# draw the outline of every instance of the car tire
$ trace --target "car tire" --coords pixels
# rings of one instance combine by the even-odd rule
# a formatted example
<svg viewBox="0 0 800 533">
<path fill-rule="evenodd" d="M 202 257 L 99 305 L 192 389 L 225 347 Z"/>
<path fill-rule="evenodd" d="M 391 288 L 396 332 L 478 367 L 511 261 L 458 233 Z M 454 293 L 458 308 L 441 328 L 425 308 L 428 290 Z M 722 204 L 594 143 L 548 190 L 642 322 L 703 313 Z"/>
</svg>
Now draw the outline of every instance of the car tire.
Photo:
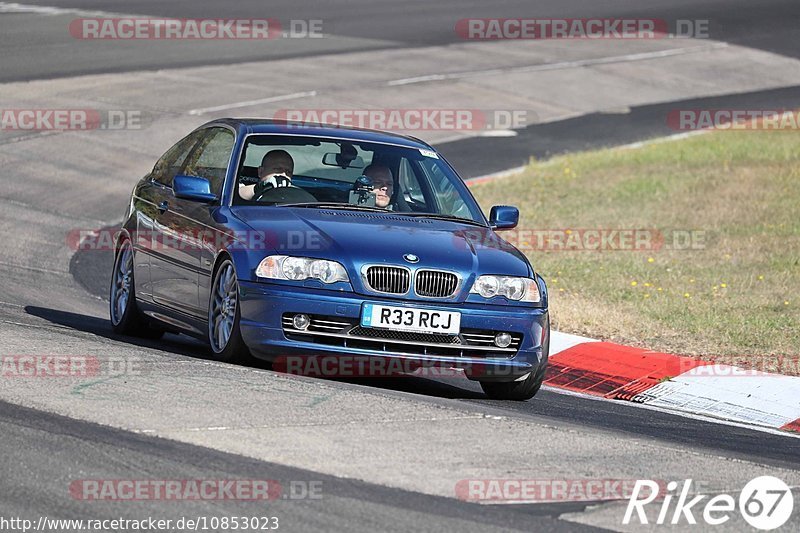
<svg viewBox="0 0 800 533">
<path fill-rule="evenodd" d="M 213 358 L 217 361 L 236 364 L 243 364 L 251 361 L 251 355 L 241 336 L 240 323 L 241 318 L 239 300 L 239 291 L 238 280 L 234 266 L 230 259 L 223 259 L 215 270 L 211 287 L 208 310 L 208 342 L 211 348 Z"/>
<path fill-rule="evenodd" d="M 120 243 L 115 257 L 111 280 L 109 304 L 109 316 L 113 331 L 118 334 L 153 339 L 157 339 L 163 336 L 164 331 L 151 326 L 149 320 L 141 313 L 136 304 L 134 274 L 134 259 L 133 248 L 130 240 L 126 239 Z"/>
<path fill-rule="evenodd" d="M 545 376 L 549 358 L 550 328 L 548 320 L 546 331 L 546 338 L 543 347 L 543 363 L 537 368 L 536 372 L 531 372 L 523 381 L 501 382 L 481 382 L 481 386 L 484 392 L 490 399 L 516 401 L 524 401 L 533 398 L 539 391 L 543 383 Z"/>
</svg>

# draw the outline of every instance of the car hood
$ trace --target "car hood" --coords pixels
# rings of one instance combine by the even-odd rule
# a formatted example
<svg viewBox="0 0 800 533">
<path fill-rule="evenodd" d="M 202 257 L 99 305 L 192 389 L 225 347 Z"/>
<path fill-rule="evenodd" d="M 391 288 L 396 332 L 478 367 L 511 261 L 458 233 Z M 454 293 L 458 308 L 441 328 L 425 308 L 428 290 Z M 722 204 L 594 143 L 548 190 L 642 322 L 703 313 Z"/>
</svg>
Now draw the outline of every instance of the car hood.
<svg viewBox="0 0 800 533">
<path fill-rule="evenodd" d="M 324 258 L 338 261 L 346 267 L 352 280 L 357 280 L 362 266 L 369 264 L 394 264 L 417 268 L 432 268 L 459 272 L 465 280 L 480 274 L 495 274 L 515 276 L 532 276 L 532 271 L 524 255 L 497 235 L 489 228 L 455 222 L 405 216 L 397 214 L 350 210 L 282 207 L 244 207 L 233 208 L 234 215 L 260 235 L 264 235 L 271 248 L 280 254 Z M 411 263 L 403 257 L 410 254 L 418 258 L 418 263 Z"/>
</svg>

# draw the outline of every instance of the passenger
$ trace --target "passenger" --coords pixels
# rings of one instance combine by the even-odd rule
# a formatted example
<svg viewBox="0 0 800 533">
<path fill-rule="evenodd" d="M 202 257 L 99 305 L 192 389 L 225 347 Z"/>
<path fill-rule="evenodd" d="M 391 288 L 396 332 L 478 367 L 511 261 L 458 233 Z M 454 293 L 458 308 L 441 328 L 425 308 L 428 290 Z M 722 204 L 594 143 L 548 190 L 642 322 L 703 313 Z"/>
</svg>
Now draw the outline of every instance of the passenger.
<svg viewBox="0 0 800 533">
<path fill-rule="evenodd" d="M 373 191 L 376 195 L 376 207 L 391 209 L 390 204 L 393 192 L 394 182 L 392 174 L 388 167 L 378 164 L 371 164 L 364 170 L 363 174 L 371 179 L 373 183 Z"/>
<path fill-rule="evenodd" d="M 294 162 L 290 154 L 284 150 L 272 150 L 263 157 L 261 165 L 258 170 L 259 179 L 259 183 L 254 185 L 239 185 L 239 196 L 245 200 L 251 200 L 270 188 L 285 187 L 292 185 L 291 181 L 293 174 Z"/>
</svg>

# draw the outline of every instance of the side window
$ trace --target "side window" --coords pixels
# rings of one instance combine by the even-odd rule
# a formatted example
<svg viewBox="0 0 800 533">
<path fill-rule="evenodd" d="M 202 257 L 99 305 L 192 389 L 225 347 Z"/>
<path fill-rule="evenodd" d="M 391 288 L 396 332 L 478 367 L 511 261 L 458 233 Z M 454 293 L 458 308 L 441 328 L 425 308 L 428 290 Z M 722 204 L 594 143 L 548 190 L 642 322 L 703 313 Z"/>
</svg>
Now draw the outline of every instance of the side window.
<svg viewBox="0 0 800 533">
<path fill-rule="evenodd" d="M 156 164 L 152 174 L 153 180 L 167 187 L 171 187 L 174 176 L 179 173 L 187 157 L 191 152 L 203 132 L 201 131 L 192 133 L 178 142 L 163 155 Z"/>
<path fill-rule="evenodd" d="M 211 185 L 211 192 L 220 197 L 222 190 L 235 140 L 234 134 L 226 128 L 210 128 L 206 133 L 193 152 L 184 166 L 183 174 L 201 177 L 208 179 Z"/>
<path fill-rule="evenodd" d="M 399 172 L 399 180 L 400 190 L 406 203 L 412 203 L 421 206 L 425 206 L 426 202 L 423 192 L 416 175 L 408 159 L 402 158 L 400 163 Z"/>
<path fill-rule="evenodd" d="M 438 162 L 426 160 L 422 162 L 421 166 L 426 173 L 435 195 L 436 201 L 439 205 L 439 212 L 444 214 L 466 218 L 470 218 L 475 219 L 468 205 L 465 203 L 463 198 L 454 185 L 442 171 Z"/>
</svg>

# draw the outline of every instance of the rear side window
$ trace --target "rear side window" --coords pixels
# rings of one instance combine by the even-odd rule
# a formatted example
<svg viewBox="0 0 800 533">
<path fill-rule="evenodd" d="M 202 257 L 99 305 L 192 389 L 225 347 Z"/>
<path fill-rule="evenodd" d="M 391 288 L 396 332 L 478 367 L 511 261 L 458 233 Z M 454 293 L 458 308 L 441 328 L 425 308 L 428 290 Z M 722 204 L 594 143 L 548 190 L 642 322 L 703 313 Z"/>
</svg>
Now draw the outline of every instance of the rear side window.
<svg viewBox="0 0 800 533">
<path fill-rule="evenodd" d="M 211 192 L 219 197 L 221 194 L 235 140 L 234 134 L 226 128 L 210 128 L 189 157 L 184 167 L 183 174 L 201 177 L 209 180 L 211 187 Z"/>
<path fill-rule="evenodd" d="M 153 180 L 164 186 L 171 188 L 173 179 L 181 170 L 188 156 L 204 132 L 198 131 L 189 135 L 178 142 L 163 155 L 156 164 L 151 175 Z"/>
</svg>

